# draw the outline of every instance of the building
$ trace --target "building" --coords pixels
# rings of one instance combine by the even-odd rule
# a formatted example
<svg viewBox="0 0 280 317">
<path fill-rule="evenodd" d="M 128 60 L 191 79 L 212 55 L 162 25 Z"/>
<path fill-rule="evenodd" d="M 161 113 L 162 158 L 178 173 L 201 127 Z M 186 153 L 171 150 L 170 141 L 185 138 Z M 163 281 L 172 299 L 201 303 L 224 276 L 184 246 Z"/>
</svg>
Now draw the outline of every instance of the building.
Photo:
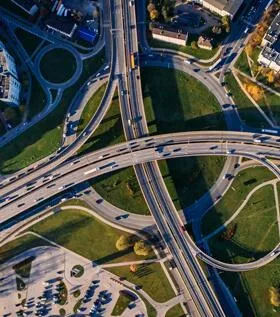
<svg viewBox="0 0 280 317">
<path fill-rule="evenodd" d="M 34 16 L 38 11 L 39 9 L 37 5 L 35 4 L 33 0 L 4 0 L 7 1 L 12 1 L 12 2 L 23 10 L 30 15 Z"/>
<path fill-rule="evenodd" d="M 241 6 L 244 1 L 245 0 L 196 0 L 194 1 L 200 4 L 204 7 L 211 11 L 216 13 L 222 16 L 230 16 L 231 19 L 233 19 L 235 15 Z"/>
<path fill-rule="evenodd" d="M 172 28 L 168 26 L 156 23 L 158 24 L 152 24 L 152 37 L 158 40 L 164 41 L 170 43 L 185 46 L 188 38 L 188 33 L 184 33 L 182 30 L 178 29 Z"/>
<path fill-rule="evenodd" d="M 274 19 L 267 31 L 262 41 L 262 44 L 263 48 L 258 58 L 259 63 L 276 71 L 276 72 L 280 71 L 280 11 Z"/>
<path fill-rule="evenodd" d="M 18 80 L 18 76 L 15 62 L 14 58 L 8 53 L 5 47 L 0 40 L 0 100 L 15 106 L 19 105 L 20 101 L 20 95 L 21 85 Z"/>
<path fill-rule="evenodd" d="M 202 36 L 201 35 L 198 39 L 197 43 L 198 47 L 204 49 L 208 50 L 212 50 L 213 49 L 212 40 L 212 39 Z"/>
<path fill-rule="evenodd" d="M 52 16 L 48 19 L 45 21 L 47 28 L 59 33 L 71 39 L 74 33 L 77 28 L 77 24 L 73 21 L 71 17 L 62 17 Z"/>
</svg>

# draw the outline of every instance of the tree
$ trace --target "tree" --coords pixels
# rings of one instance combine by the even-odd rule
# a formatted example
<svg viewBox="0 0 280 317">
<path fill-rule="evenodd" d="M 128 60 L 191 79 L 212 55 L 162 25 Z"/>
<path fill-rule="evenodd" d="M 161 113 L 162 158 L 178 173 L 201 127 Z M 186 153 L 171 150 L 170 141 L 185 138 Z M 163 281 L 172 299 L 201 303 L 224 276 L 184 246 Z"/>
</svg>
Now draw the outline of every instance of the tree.
<svg viewBox="0 0 280 317">
<path fill-rule="evenodd" d="M 118 240 L 117 239 L 116 246 L 117 250 L 122 251 L 127 249 L 133 245 L 133 240 L 131 236 L 123 235 L 121 235 Z"/>
<path fill-rule="evenodd" d="M 134 246 L 134 250 L 135 254 L 139 255 L 146 256 L 148 255 L 151 249 L 149 244 L 147 244 L 144 240 L 140 240 L 136 242 Z"/>
<path fill-rule="evenodd" d="M 251 96 L 255 101 L 260 101 L 264 96 L 264 90 L 259 86 L 253 83 L 243 83 L 244 87 L 246 90 Z"/>
<path fill-rule="evenodd" d="M 271 287 L 269 289 L 270 301 L 273 306 L 278 307 L 280 306 L 280 290 L 279 288 Z"/>
<path fill-rule="evenodd" d="M 193 49 L 197 49 L 198 48 L 197 43 L 196 41 L 192 41 L 191 44 L 191 46 Z"/>
<path fill-rule="evenodd" d="M 151 13 L 151 11 L 155 10 L 156 8 L 154 4 L 155 3 L 150 2 L 147 7 L 148 12 Z"/>
<path fill-rule="evenodd" d="M 158 11 L 155 9 L 153 9 L 150 13 L 150 18 L 151 20 L 155 20 L 158 19 L 159 15 Z"/>
<path fill-rule="evenodd" d="M 230 18 L 227 14 L 226 16 L 223 16 L 221 20 L 222 22 L 222 24 L 226 32 L 229 33 L 230 31 Z"/>
</svg>

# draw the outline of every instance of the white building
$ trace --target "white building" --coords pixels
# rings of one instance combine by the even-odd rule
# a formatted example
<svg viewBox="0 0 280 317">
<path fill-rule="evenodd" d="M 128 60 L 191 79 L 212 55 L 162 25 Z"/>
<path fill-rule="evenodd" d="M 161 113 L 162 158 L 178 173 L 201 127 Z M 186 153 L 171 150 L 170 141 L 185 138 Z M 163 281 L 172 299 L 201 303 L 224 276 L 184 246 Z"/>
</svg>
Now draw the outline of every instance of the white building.
<svg viewBox="0 0 280 317">
<path fill-rule="evenodd" d="M 266 33 L 262 41 L 262 44 L 263 48 L 258 58 L 258 62 L 263 65 L 272 69 L 279 73 L 280 69 L 280 12 L 279 12 L 271 24 Z"/>
<path fill-rule="evenodd" d="M 0 100 L 4 102 L 8 103 L 12 105 L 18 106 L 20 102 L 20 95 L 21 85 L 18 80 L 18 76 L 17 72 L 14 58 L 8 53 L 4 46 L 0 40 Z"/>
<path fill-rule="evenodd" d="M 193 0 L 196 2 L 200 4 L 204 7 L 211 11 L 216 13 L 222 16 L 230 16 L 231 20 L 235 15 L 241 6 L 244 1 L 245 0 Z"/>
<path fill-rule="evenodd" d="M 188 38 L 188 33 L 183 33 L 182 30 L 179 30 L 172 28 L 165 26 L 167 25 L 153 24 L 152 29 L 152 37 L 158 40 L 159 40 L 174 44 L 185 46 Z"/>
</svg>

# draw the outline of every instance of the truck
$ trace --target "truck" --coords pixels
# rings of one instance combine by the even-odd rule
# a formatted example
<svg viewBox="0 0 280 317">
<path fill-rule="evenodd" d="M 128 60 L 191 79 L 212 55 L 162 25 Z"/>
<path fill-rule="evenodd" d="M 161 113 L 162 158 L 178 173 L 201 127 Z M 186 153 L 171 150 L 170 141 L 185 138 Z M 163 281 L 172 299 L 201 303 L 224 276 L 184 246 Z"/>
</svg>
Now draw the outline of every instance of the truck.
<svg viewBox="0 0 280 317">
<path fill-rule="evenodd" d="M 131 69 L 134 69 L 135 67 L 135 60 L 134 55 L 135 54 L 131 53 Z"/>
</svg>

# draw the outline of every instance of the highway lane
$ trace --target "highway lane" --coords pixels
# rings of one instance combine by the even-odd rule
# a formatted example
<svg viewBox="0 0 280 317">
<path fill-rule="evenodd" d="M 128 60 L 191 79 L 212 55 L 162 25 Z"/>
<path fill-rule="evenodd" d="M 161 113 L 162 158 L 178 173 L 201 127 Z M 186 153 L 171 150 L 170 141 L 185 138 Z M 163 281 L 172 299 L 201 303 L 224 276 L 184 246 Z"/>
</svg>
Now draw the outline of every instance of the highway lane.
<svg viewBox="0 0 280 317">
<path fill-rule="evenodd" d="M 168 207 L 171 212 L 176 211 L 171 199 L 168 200 L 169 206 L 162 199 L 162 193 L 169 198 L 169 194 L 165 186 L 159 169 L 156 163 L 151 163 L 133 166 L 143 194 L 150 210 L 156 221 L 157 226 L 167 245 L 180 272 L 181 277 L 184 282 L 186 298 L 192 298 L 188 305 L 194 316 L 198 315 L 203 316 L 212 316 L 210 315 L 224 316 L 220 313 L 221 309 L 219 304 L 216 300 L 215 296 L 206 279 L 197 261 L 195 267 L 192 263 L 193 269 L 190 273 L 190 261 L 186 263 L 186 259 L 182 256 L 177 244 L 164 217 L 160 212 Z M 135 8 L 133 4 L 129 9 L 127 2 L 123 2 L 124 27 L 125 33 L 126 49 L 125 53 L 127 78 L 126 83 L 129 95 L 125 103 L 121 98 L 121 108 L 122 118 L 125 134 L 127 139 L 133 139 L 145 135 L 149 133 L 146 120 L 140 81 L 140 70 L 133 65 L 139 61 L 138 52 L 137 38 L 137 34 L 134 27 L 131 31 L 131 27 L 136 25 Z M 162 181 L 157 184 L 149 183 L 150 175 L 155 176 Z M 199 280 L 203 286 L 198 288 L 197 280 Z M 118 55 L 123 55 L 120 50 Z M 195 276 L 193 272 L 199 272 Z M 130 60 L 131 57 L 137 61 Z M 182 285 L 181 280 L 178 285 Z M 138 85 L 136 85 L 138 78 Z"/>
<path fill-rule="evenodd" d="M 110 65 L 111 65 L 109 78 L 107 87 L 100 104 L 96 112 L 84 130 L 70 146 L 65 147 L 59 149 L 45 160 L 44 161 L 27 168 L 16 173 L 11 177 L 6 178 L 1 182 L 0 186 L 6 186 L 12 190 L 15 186 L 22 185 L 35 177 L 51 170 L 75 154 L 80 147 L 88 140 L 97 128 L 107 112 L 110 106 L 117 84 L 116 73 L 118 72 L 116 52 L 116 41 L 114 35 L 109 32 L 111 39 L 107 37 L 107 43 L 111 48 L 112 51 Z M 85 83 L 77 93 L 73 101 L 75 102 L 83 97 L 82 95 L 86 94 L 88 87 L 88 83 L 95 79 L 90 78 L 90 81 Z M 112 27 L 114 27 L 114 18 L 112 21 Z M 17 184 L 14 184 L 15 180 Z"/>
<path fill-rule="evenodd" d="M 74 170 L 72 161 L 64 165 L 65 174 L 53 179 L 46 183 L 41 183 L 39 187 L 28 194 L 1 208 L 1 222 L 32 207 L 38 203 L 38 198 L 43 197 L 42 201 L 58 193 L 60 187 L 66 184 L 72 184 L 64 188 L 69 188 L 90 178 L 135 164 L 140 164 L 155 160 L 188 156 L 192 156 L 213 155 L 213 150 L 210 149 L 209 142 L 199 143 L 191 143 L 187 142 L 180 144 L 171 144 L 166 146 L 163 152 L 159 153 L 156 147 L 150 147 L 132 152 L 121 154 L 113 158 L 103 159 L 98 162 L 98 157 L 91 157 L 92 163 L 88 160 L 88 164 Z M 262 153 L 266 152 L 270 157 L 274 157 L 279 159 L 280 155 L 279 149 L 258 144 L 230 143 L 226 146 L 222 143 L 216 143 L 217 148 L 214 155 L 228 155 L 243 156 L 257 160 L 274 172 L 276 176 L 280 178 L 280 173 L 279 168 L 267 160 L 263 160 L 263 155 L 255 155 L 256 151 Z M 180 238 L 185 248 L 186 243 L 190 246 L 194 254 L 198 256 L 207 263 L 224 270 L 239 271 L 253 269 L 266 264 L 273 260 L 277 255 L 278 247 L 264 258 L 257 261 L 240 265 L 230 264 L 224 264 L 206 255 L 197 248 L 191 240 L 182 238 L 187 235 L 181 233 Z M 149 174 L 149 185 L 155 186 L 160 180 L 153 174 Z M 26 203 L 20 209 L 15 206 L 20 203 Z M 228 154 L 229 149 L 235 149 L 234 153 Z M 106 149 L 110 153 L 112 149 L 111 147 Z M 176 230 L 180 230 L 180 227 L 175 226 Z M 116 147 L 120 149 L 123 144 Z M 180 151 L 177 150 L 180 145 Z"/>
</svg>

